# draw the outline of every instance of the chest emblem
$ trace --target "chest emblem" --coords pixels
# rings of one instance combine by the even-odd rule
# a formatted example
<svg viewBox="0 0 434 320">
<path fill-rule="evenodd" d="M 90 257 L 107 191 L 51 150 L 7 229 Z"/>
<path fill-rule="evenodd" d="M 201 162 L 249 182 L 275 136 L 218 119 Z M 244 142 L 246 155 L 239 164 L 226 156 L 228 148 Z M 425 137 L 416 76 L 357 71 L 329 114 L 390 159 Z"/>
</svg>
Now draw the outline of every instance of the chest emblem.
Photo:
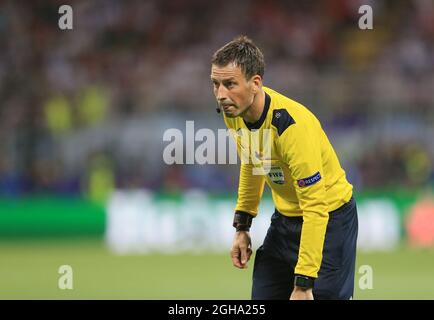
<svg viewBox="0 0 434 320">
<path fill-rule="evenodd" d="M 270 169 L 270 170 L 267 175 L 268 175 L 269 179 L 274 183 L 281 185 L 285 183 L 284 175 L 283 170 L 281 167 L 277 166 L 272 166 Z"/>
</svg>

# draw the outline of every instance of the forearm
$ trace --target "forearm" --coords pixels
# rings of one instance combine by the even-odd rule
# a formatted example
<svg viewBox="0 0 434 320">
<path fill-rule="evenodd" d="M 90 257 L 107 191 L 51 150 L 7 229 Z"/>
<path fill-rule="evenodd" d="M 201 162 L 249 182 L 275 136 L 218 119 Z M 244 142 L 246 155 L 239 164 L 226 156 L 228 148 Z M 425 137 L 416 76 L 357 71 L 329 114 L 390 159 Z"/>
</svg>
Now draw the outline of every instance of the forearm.
<svg viewBox="0 0 434 320">
<path fill-rule="evenodd" d="M 299 251 L 298 260 L 295 270 L 295 274 L 298 274 L 316 278 L 321 265 L 322 258 L 322 254 L 327 226 L 328 220 L 328 214 L 320 214 L 316 212 L 304 212 L 303 219 L 303 225 L 301 235 Z"/>
<path fill-rule="evenodd" d="M 300 240 L 298 262 L 294 273 L 316 278 L 322 261 L 322 254 L 327 226 L 329 217 L 324 182 L 321 181 L 316 184 L 308 188 L 302 188 L 298 189 L 298 195 L 300 207 L 303 211 L 303 223 Z"/>
<path fill-rule="evenodd" d="M 237 204 L 235 210 L 238 211 L 242 211 L 251 214 L 252 216 L 256 216 L 258 211 L 259 204 L 264 190 L 265 179 L 263 175 L 253 175 L 253 166 L 249 164 L 241 164 L 240 173 Z"/>
</svg>

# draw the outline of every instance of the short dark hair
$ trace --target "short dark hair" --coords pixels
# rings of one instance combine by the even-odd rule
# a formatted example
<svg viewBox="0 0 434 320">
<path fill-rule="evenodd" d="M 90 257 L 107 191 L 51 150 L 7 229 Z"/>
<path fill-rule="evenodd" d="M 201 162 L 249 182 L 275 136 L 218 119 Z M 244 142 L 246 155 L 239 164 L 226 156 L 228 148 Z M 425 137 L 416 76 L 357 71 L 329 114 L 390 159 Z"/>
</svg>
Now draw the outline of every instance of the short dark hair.
<svg viewBox="0 0 434 320">
<path fill-rule="evenodd" d="M 239 36 L 219 49 L 213 54 L 211 63 L 222 68 L 230 63 L 235 63 L 235 65 L 240 67 L 246 79 L 249 79 L 255 75 L 259 75 L 263 78 L 265 66 L 264 57 L 261 51 L 253 42 L 253 41 L 246 36 Z"/>
</svg>

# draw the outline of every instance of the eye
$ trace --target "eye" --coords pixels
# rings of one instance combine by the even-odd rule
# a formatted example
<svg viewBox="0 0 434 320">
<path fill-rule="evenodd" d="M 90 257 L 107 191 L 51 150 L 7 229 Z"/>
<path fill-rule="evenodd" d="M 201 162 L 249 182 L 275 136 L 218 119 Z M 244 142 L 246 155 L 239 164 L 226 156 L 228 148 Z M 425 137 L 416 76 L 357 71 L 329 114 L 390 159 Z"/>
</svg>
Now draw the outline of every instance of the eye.
<svg viewBox="0 0 434 320">
<path fill-rule="evenodd" d="M 227 88 L 231 88 L 235 86 L 237 84 L 233 81 L 229 81 L 225 83 L 225 85 Z"/>
</svg>

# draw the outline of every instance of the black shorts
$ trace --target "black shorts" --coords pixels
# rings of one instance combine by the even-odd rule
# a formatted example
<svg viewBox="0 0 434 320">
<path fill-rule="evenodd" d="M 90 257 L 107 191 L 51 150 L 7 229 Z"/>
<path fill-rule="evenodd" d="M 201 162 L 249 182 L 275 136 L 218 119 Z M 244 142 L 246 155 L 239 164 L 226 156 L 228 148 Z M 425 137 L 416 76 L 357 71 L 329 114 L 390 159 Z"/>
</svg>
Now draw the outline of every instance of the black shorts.
<svg viewBox="0 0 434 320">
<path fill-rule="evenodd" d="M 297 263 L 301 233 L 303 221 L 302 217 L 285 217 L 276 210 L 271 219 L 271 223 L 263 244 L 257 251 L 254 264 L 252 294 L 252 299 L 288 299 L 293 291 L 294 269 Z M 351 200 L 338 209 L 330 213 L 324 242 L 322 263 L 313 290 L 314 299 L 352 299 L 354 290 L 355 265 L 358 228 L 356 201 L 352 197 Z"/>
</svg>

